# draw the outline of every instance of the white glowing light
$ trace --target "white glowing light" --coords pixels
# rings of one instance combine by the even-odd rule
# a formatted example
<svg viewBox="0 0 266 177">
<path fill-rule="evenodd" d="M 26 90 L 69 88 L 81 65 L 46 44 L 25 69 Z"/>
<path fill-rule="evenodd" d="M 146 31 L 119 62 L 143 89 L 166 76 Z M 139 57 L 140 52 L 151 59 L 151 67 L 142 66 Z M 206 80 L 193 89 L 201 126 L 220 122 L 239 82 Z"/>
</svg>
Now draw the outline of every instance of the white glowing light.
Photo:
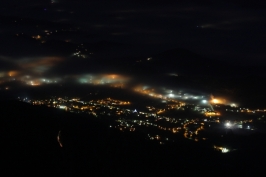
<svg viewBox="0 0 266 177">
<path fill-rule="evenodd" d="M 60 105 L 59 108 L 62 109 L 66 109 L 66 106 Z"/>
<path fill-rule="evenodd" d="M 225 153 L 229 152 L 229 149 L 225 148 L 222 148 L 222 153 Z"/>
<path fill-rule="evenodd" d="M 174 94 L 170 93 L 172 94 L 169 94 L 169 97 L 174 97 Z"/>
<path fill-rule="evenodd" d="M 233 103 L 229 106 L 233 107 L 237 107 L 236 104 Z"/>
</svg>

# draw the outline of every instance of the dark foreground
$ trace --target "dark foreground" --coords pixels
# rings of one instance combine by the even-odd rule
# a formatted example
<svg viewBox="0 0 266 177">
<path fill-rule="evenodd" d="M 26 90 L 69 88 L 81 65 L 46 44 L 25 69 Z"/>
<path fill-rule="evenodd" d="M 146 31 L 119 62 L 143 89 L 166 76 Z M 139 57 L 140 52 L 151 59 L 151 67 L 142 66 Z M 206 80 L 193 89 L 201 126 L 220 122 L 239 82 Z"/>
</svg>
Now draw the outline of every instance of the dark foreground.
<svg viewBox="0 0 266 177">
<path fill-rule="evenodd" d="M 210 174 L 215 175 L 225 174 L 236 175 L 245 174 L 254 175 L 264 170 L 265 166 L 265 140 L 254 147 L 225 154 L 220 153 L 198 145 L 191 141 L 185 140 L 169 145 L 160 145 L 144 139 L 140 134 L 134 133 L 122 133 L 110 128 L 107 123 L 97 120 L 92 117 L 68 113 L 55 109 L 44 107 L 32 106 L 25 103 L 14 101 L 1 101 L 0 106 L 1 116 L 0 120 L 1 132 L 1 173 L 5 174 L 14 175 L 34 174 L 37 175 L 83 175 L 87 174 L 93 176 L 131 176 L 136 175 L 141 176 L 162 175 L 166 176 L 179 175 L 183 176 L 194 175 L 205 175 Z M 58 131 L 61 131 L 61 140 L 63 147 L 60 146 L 57 140 Z"/>
</svg>

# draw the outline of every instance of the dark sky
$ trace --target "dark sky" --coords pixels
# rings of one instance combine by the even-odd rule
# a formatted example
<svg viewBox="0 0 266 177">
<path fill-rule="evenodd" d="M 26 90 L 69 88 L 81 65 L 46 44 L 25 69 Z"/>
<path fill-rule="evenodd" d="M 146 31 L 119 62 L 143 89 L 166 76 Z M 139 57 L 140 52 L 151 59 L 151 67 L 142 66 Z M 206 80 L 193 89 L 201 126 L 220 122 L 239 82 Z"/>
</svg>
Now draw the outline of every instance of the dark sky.
<svg viewBox="0 0 266 177">
<path fill-rule="evenodd" d="M 152 55 L 173 48 L 183 48 L 214 60 L 236 61 L 241 63 L 250 64 L 266 64 L 266 53 L 265 49 L 266 43 L 266 22 L 266 2 L 260 1 L 218 0 L 166 0 L 162 1 L 156 0 L 137 0 L 111 1 L 99 0 L 95 1 L 77 0 L 56 0 L 52 1 L 46 0 L 8 0 L 0 2 L 0 15 L 41 20 L 47 20 L 51 22 L 57 22 L 61 24 L 69 24 L 73 27 L 78 27 L 83 30 L 81 32 L 69 35 L 73 43 L 80 43 L 84 42 L 95 43 L 102 41 L 108 41 L 114 45 L 118 45 L 116 52 L 120 50 L 122 56 Z M 37 69 L 43 71 L 67 60 L 65 56 L 61 56 L 52 50 L 45 48 L 39 47 L 32 43 L 24 40 L 15 38 L 14 35 L 19 32 L 30 35 L 38 33 L 37 29 L 29 25 L 17 25 L 0 22 L 0 58 L 0 70 L 8 71 L 9 70 L 23 69 L 28 71 Z"/>
</svg>

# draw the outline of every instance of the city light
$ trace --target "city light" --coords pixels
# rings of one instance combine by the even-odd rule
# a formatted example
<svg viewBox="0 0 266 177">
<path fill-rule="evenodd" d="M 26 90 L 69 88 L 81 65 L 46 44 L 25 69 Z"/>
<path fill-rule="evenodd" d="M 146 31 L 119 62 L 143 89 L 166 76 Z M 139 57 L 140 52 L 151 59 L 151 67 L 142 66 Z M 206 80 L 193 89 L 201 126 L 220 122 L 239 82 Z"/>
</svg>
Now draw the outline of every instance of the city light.
<svg viewBox="0 0 266 177">
<path fill-rule="evenodd" d="M 238 106 L 234 103 L 230 104 L 231 107 L 236 107 Z"/>
<path fill-rule="evenodd" d="M 196 142 L 206 140 L 206 137 L 202 138 L 199 138 L 200 132 L 206 128 L 211 126 L 210 122 L 220 124 L 220 120 L 217 116 L 221 114 L 214 111 L 208 111 L 199 114 L 204 114 L 208 115 L 208 119 L 204 118 L 200 119 L 179 118 L 178 120 L 174 117 L 169 117 L 162 114 L 166 113 L 169 109 L 169 106 L 173 108 L 170 109 L 176 109 L 175 104 L 179 106 L 179 102 L 172 102 L 169 104 L 167 100 L 167 108 L 156 108 L 156 106 L 151 105 L 145 107 L 149 109 L 145 111 L 138 110 L 133 107 L 129 109 L 124 107 L 124 105 L 130 105 L 130 101 L 120 100 L 116 100 L 109 97 L 105 99 L 86 101 L 79 98 L 74 97 L 65 99 L 61 97 L 51 99 L 35 100 L 31 98 L 27 99 L 20 98 L 25 102 L 31 103 L 34 105 L 45 105 L 49 107 L 53 107 L 64 110 L 68 112 L 79 113 L 86 113 L 91 115 L 95 117 L 100 117 L 101 115 L 116 116 L 116 121 L 120 125 L 114 124 L 109 124 L 109 128 L 113 128 L 119 130 L 123 132 L 130 132 L 139 131 L 138 128 L 139 126 L 148 127 L 155 127 L 163 131 L 167 131 L 176 134 L 182 133 L 185 138 L 190 139 Z M 149 137 L 150 140 L 155 141 L 161 142 L 164 144 L 171 142 L 171 138 L 166 137 L 162 134 L 158 134 Z M 236 128 L 242 128 L 237 125 L 241 124 L 242 125 L 242 121 L 237 123 L 236 121 L 230 122 L 225 120 L 224 126 L 229 129 L 236 125 Z M 215 149 L 222 153 L 230 152 L 230 149 L 224 147 L 218 146 L 214 146 Z M 169 125 L 162 124 L 161 120 L 169 122 Z M 244 128 L 253 130 L 252 126 L 249 125 Z M 244 122 L 252 122 L 252 120 L 245 120 Z M 189 128 L 197 126 L 195 130 Z M 125 115 L 129 115 L 132 114 L 127 119 Z M 100 112 L 98 111 L 104 108 L 104 111 Z M 59 143 L 60 145 L 60 139 L 58 139 Z M 176 123 L 179 123 L 178 127 Z"/>
<path fill-rule="evenodd" d="M 170 97 L 174 97 L 174 94 L 170 93 L 169 96 Z"/>
<path fill-rule="evenodd" d="M 212 102 L 216 104 L 219 103 L 219 100 L 215 99 L 213 99 Z"/>
<path fill-rule="evenodd" d="M 229 149 L 225 148 L 222 148 L 222 153 L 225 153 L 229 152 Z"/>
<path fill-rule="evenodd" d="M 62 109 L 66 109 L 66 106 L 60 105 L 59 108 Z"/>
</svg>

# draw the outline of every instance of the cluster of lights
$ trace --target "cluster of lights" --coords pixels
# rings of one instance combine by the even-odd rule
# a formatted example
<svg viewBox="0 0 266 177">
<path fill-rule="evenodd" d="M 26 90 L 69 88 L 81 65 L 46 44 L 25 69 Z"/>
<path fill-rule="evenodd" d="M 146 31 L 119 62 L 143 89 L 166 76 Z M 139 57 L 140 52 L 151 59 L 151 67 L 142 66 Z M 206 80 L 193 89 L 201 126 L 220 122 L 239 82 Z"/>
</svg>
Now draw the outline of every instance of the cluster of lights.
<svg viewBox="0 0 266 177">
<path fill-rule="evenodd" d="M 86 58 L 86 56 L 80 53 L 82 52 L 80 51 L 76 52 L 72 55 L 79 57 L 84 58 Z"/>
<path fill-rule="evenodd" d="M 38 40 L 42 38 L 40 35 L 36 35 L 38 36 L 32 36 L 32 38 Z"/>
<path fill-rule="evenodd" d="M 32 79 L 34 80 L 30 79 L 23 79 L 24 82 L 28 85 L 34 86 L 38 86 L 43 84 L 47 84 L 58 83 L 58 80 L 60 79 L 47 79 L 41 78 L 43 79 Z"/>
<path fill-rule="evenodd" d="M 226 153 L 230 151 L 228 148 L 224 147 L 222 147 L 214 146 L 214 149 L 219 150 L 223 153 Z"/>
</svg>

